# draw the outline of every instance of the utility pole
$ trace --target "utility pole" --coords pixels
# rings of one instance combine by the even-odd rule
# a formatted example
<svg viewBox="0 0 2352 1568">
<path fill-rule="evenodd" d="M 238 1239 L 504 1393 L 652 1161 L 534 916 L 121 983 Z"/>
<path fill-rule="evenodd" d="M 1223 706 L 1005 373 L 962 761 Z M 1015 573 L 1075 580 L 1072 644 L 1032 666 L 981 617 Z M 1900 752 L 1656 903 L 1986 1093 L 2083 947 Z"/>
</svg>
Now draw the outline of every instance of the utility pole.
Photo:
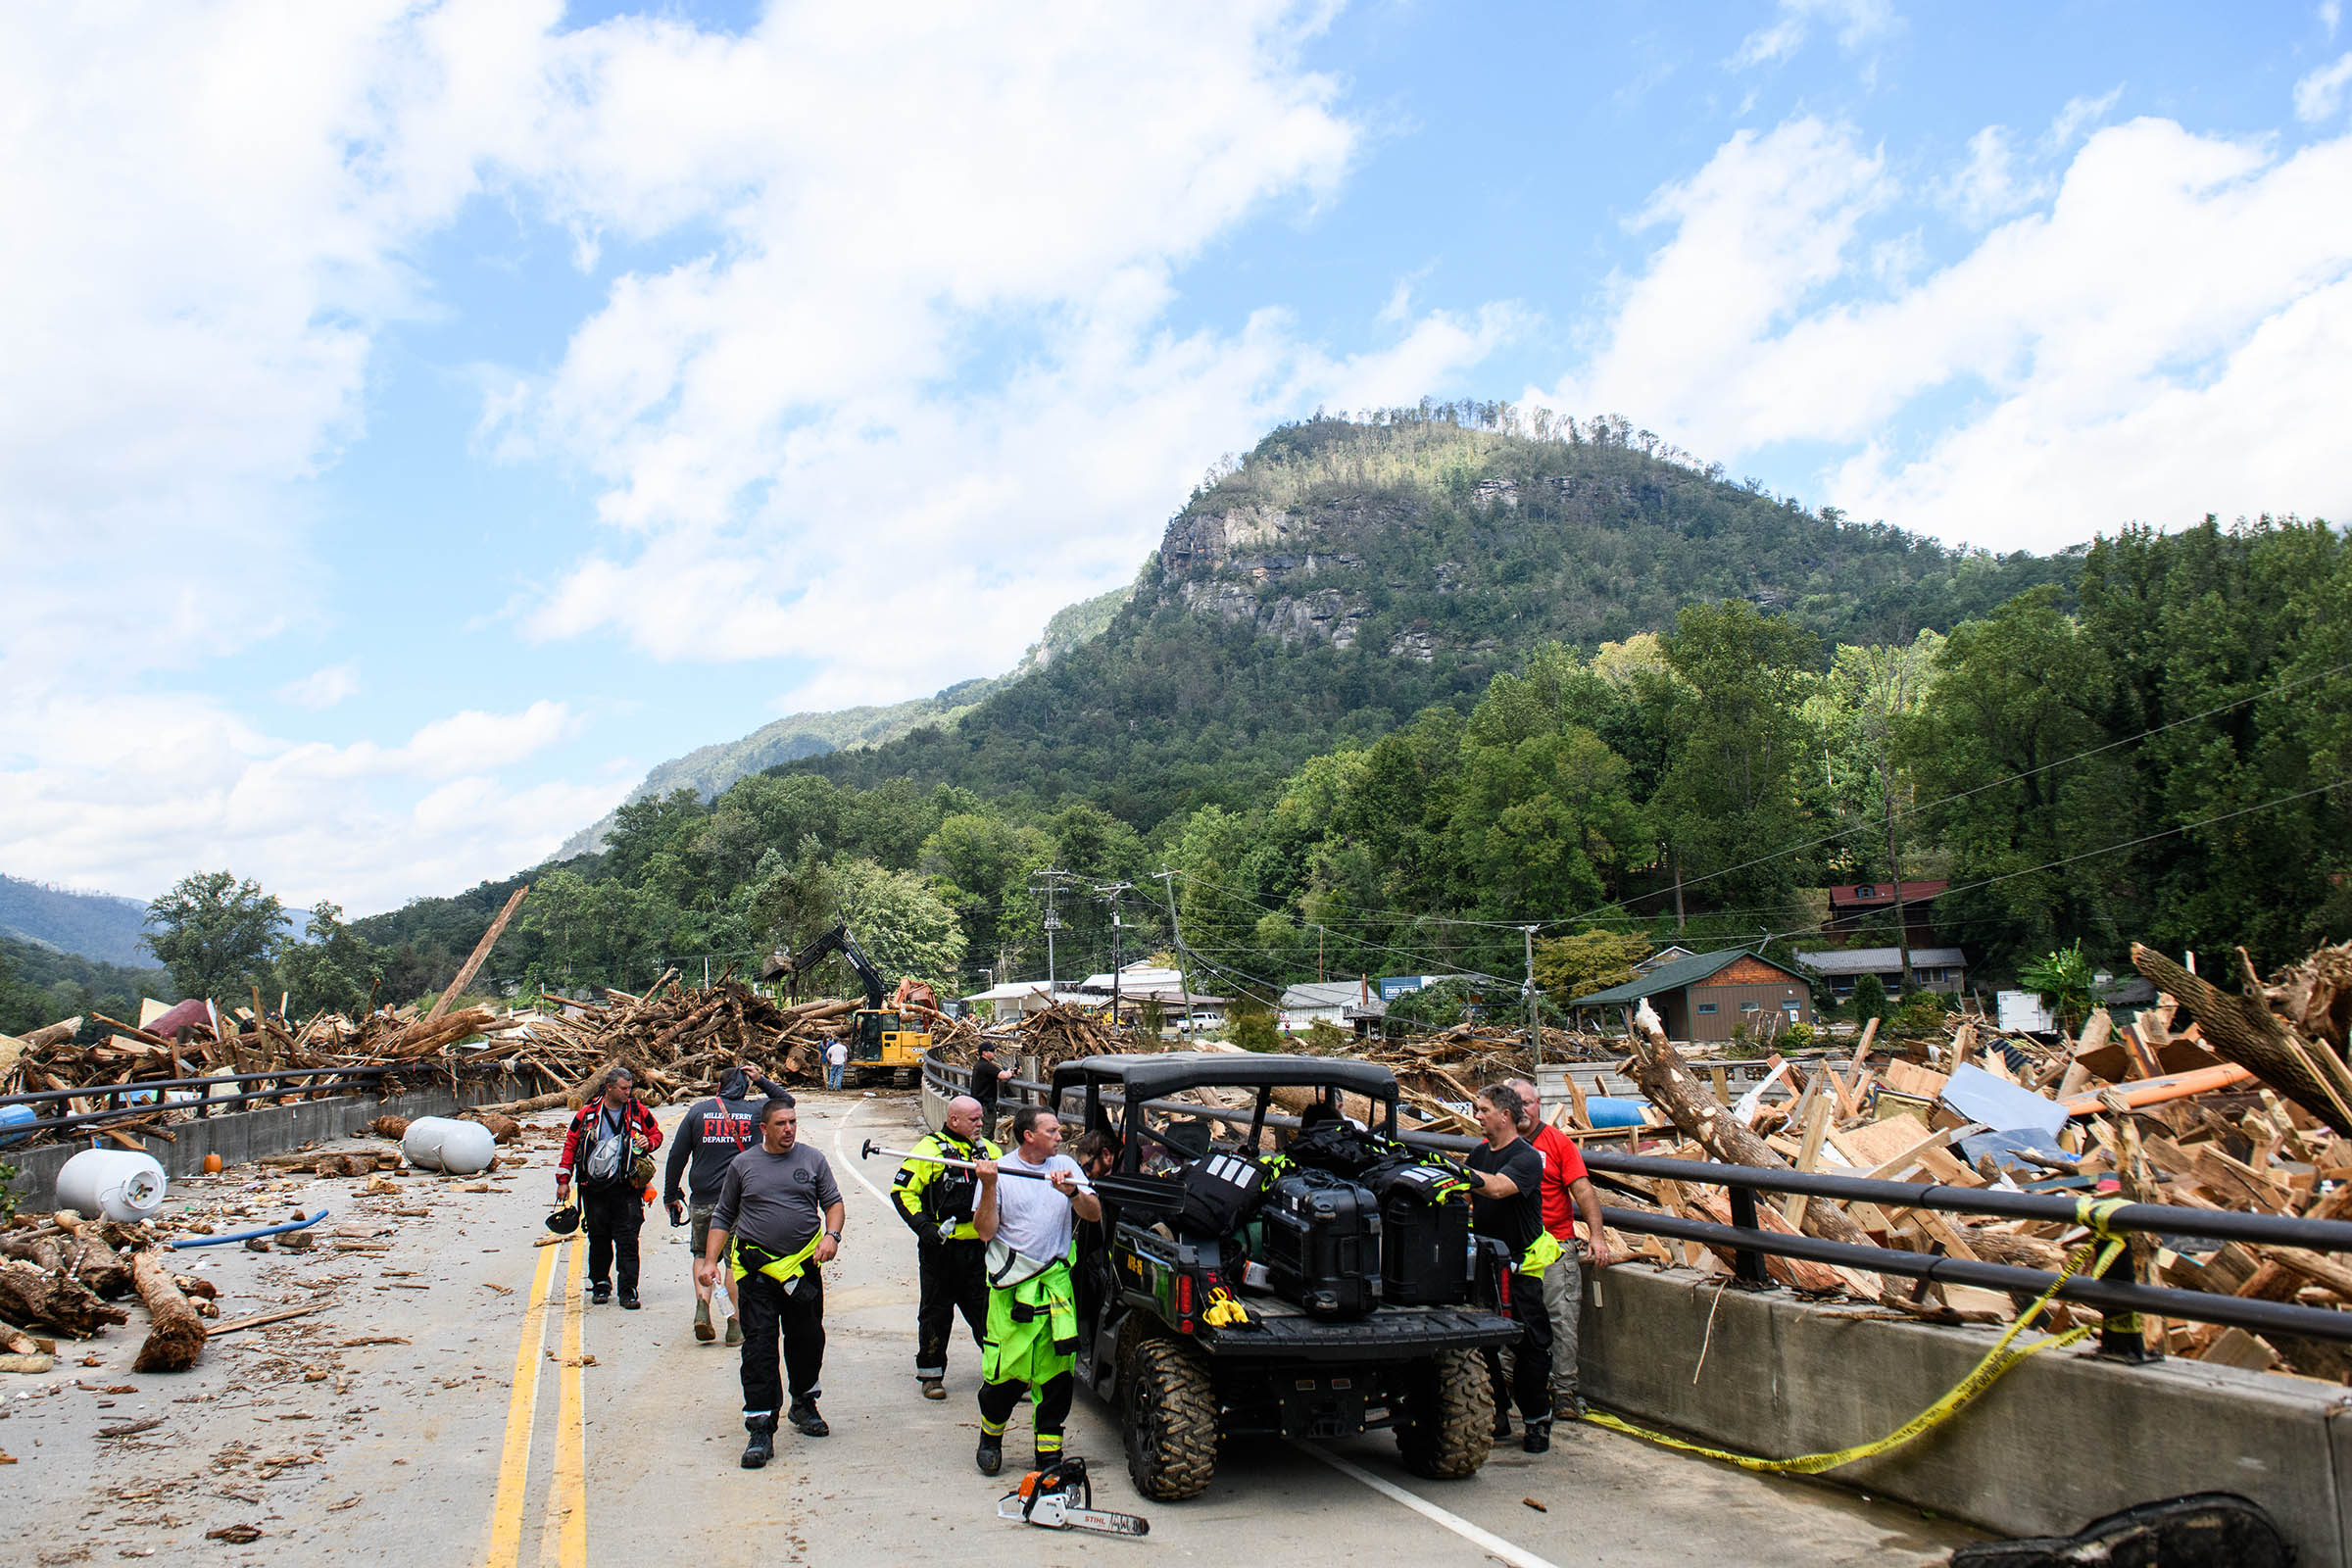
<svg viewBox="0 0 2352 1568">
<path fill-rule="evenodd" d="M 1173 895 L 1173 873 L 1164 867 L 1154 878 L 1162 882 L 1170 919 L 1171 938 L 1180 956 L 1187 956 Z M 1185 1014 L 1180 1036 L 1191 1033 L 1193 1008 L 1189 991 L 1189 973 L 1185 965 L 1179 963 L 1180 991 L 1184 1001 Z"/>
<path fill-rule="evenodd" d="M 1674 873 L 1675 907 L 1678 939 L 1685 933 L 1685 918 L 1683 873 L 1678 847 L 1671 852 Z"/>
<path fill-rule="evenodd" d="M 1032 895 L 1042 894 L 1047 902 L 1043 924 L 1049 946 L 1049 1002 L 1056 989 L 1055 952 L 1055 935 L 1061 927 L 1056 902 L 1060 884 L 1068 875 L 1055 867 L 1051 866 L 1039 874 L 1042 884 L 1034 881 L 1028 889 Z"/>
<path fill-rule="evenodd" d="M 1318 983 L 1325 981 L 1325 928 L 1320 923 L 1316 927 L 1318 939 Z"/>
<path fill-rule="evenodd" d="M 1122 881 L 1094 889 L 1097 894 L 1105 898 L 1110 905 L 1113 947 L 1113 988 L 1112 1024 L 1115 1031 L 1118 1023 L 1121 999 L 1122 936 L 1123 924 L 1119 907 L 1119 897 L 1122 892 L 1132 890 L 1132 883 Z"/>
<path fill-rule="evenodd" d="M 1526 971 L 1523 989 L 1528 1011 L 1531 1050 L 1536 1069 L 1540 1072 L 1543 1060 L 1538 993 L 1533 968 L 1533 938 L 1538 926 L 1530 924 L 1522 927 L 1525 949 Z"/>
</svg>

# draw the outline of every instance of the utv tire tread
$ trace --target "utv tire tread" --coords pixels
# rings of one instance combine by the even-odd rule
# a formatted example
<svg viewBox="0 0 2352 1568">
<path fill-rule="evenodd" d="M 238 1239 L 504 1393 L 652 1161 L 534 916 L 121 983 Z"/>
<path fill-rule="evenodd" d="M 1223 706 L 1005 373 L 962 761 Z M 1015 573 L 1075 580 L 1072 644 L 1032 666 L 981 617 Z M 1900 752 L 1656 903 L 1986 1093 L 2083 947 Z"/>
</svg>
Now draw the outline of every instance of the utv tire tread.
<svg viewBox="0 0 2352 1568">
<path fill-rule="evenodd" d="M 1126 1444 L 1130 1476 L 1139 1492 L 1154 1500 L 1173 1501 L 1196 1497 L 1207 1489 L 1214 1472 L 1217 1442 L 1217 1407 L 1208 1371 L 1196 1356 L 1168 1339 L 1153 1336 L 1135 1346 L 1126 1403 Z"/>
<path fill-rule="evenodd" d="M 1408 1417 L 1396 1428 L 1400 1455 L 1406 1469 L 1421 1477 L 1446 1480 L 1460 1479 L 1476 1474 L 1489 1457 L 1493 1444 L 1494 1403 L 1491 1380 L 1482 1356 L 1476 1349 L 1456 1348 L 1440 1351 L 1426 1367 L 1416 1370 Z"/>
</svg>

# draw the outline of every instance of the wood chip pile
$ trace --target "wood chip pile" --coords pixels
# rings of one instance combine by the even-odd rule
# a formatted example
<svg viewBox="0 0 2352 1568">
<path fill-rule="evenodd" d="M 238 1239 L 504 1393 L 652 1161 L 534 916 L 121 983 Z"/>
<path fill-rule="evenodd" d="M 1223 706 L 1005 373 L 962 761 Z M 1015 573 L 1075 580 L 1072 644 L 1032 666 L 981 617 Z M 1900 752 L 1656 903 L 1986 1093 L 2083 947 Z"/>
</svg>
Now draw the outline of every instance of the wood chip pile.
<svg viewBox="0 0 2352 1568">
<path fill-rule="evenodd" d="M 1646 1005 L 1636 1018 L 1629 1068 L 1653 1105 L 1658 1131 L 1639 1152 L 1906 1181 L 2115 1197 L 2140 1201 L 2336 1219 L 2352 1218 L 2352 1074 L 2346 1071 L 2347 1026 L 2352 1024 L 2352 944 L 2325 949 L 2265 984 L 2241 956 L 2236 989 L 2226 992 L 2142 947 L 2133 961 L 2162 994 L 2126 1026 L 2095 1010 L 2078 1035 L 2053 1044 L 1998 1035 L 1967 1019 L 1939 1038 L 1874 1054 L 1868 1030 L 1858 1051 L 1785 1069 L 1788 1099 L 1740 1113 L 1668 1042 Z M 2081 1227 L 2053 1222 L 1990 1221 L 1911 1208 L 1759 1195 L 1759 1223 L 1772 1230 L 2052 1271 L 2085 1239 Z M 2299 1248 L 2135 1240 L 2110 1277 L 2335 1309 L 2352 1306 L 2352 1262 Z M 2030 1299 L 1964 1286 L 1933 1286 L 1916 1297 L 1911 1280 L 1778 1257 L 1765 1264 L 1775 1281 L 1801 1291 L 1859 1298 L 1903 1314 L 1984 1322 L 2007 1321 Z M 2148 1317 L 2149 1348 L 2185 1357 L 2352 1382 L 2352 1346 Z M 1730 1222 L 1722 1189 L 1613 1177 L 1641 1190 L 1654 1207 L 1686 1217 Z M 1730 1260 L 1698 1245 L 1611 1233 L 1619 1254 L 1729 1272 Z M 2056 1302 L 2037 1327 L 2097 1321 L 2085 1308 Z M 2057 1129 L 2053 1137 L 2013 1130 L 2036 1114 Z M 2011 1134 L 2007 1152 L 1976 1141 L 1987 1130 Z M 1582 1122 L 1575 1103 L 1553 1112 L 1571 1130 Z"/>
</svg>

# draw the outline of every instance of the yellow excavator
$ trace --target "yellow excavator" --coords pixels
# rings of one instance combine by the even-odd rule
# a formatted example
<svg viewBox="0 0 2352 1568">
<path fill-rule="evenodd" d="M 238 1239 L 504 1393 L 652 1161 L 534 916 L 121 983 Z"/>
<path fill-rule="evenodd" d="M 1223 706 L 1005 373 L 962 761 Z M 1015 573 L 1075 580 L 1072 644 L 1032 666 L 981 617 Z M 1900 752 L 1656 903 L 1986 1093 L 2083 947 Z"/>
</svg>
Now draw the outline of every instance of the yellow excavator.
<svg viewBox="0 0 2352 1568">
<path fill-rule="evenodd" d="M 929 1049 L 932 1038 L 919 1017 L 901 1010 L 910 990 L 927 997 L 928 986 L 902 984 L 894 1000 L 881 975 L 843 923 L 811 942 L 783 965 L 782 974 L 795 997 L 800 976 L 829 955 L 839 954 L 865 986 L 866 1004 L 852 1015 L 848 1044 L 850 1067 L 893 1072 L 919 1069 L 923 1053 Z"/>
</svg>

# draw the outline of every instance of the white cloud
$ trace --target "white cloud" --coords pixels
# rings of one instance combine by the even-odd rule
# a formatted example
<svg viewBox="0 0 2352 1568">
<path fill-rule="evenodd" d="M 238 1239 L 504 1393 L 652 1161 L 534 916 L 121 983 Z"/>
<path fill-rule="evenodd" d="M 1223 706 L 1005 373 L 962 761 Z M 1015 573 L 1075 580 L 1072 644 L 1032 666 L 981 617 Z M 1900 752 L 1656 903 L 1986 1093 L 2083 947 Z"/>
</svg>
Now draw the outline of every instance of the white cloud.
<svg viewBox="0 0 2352 1568">
<path fill-rule="evenodd" d="M 2317 10 L 2317 15 L 2327 34 L 2331 38 L 2335 35 L 2340 23 L 2341 13 L 2339 0 L 2324 0 Z"/>
<path fill-rule="evenodd" d="M 1982 224 L 2010 214 L 2048 195 L 2050 183 L 2020 172 L 2005 127 L 1990 125 L 1981 130 L 1969 141 L 1970 161 L 1945 187 L 1948 202 L 1971 223 Z"/>
<path fill-rule="evenodd" d="M 1746 36 L 1729 63 L 1737 70 L 1785 60 L 1796 53 L 1817 24 L 1836 24 L 1839 47 L 1852 54 L 1866 44 L 1892 31 L 1899 22 L 1888 0 L 1781 0 L 1774 20 Z"/>
<path fill-rule="evenodd" d="M 1494 309 L 1463 322 L 1393 302 L 1388 348 L 1339 360 L 1298 339 L 1286 313 L 1263 309 L 1234 330 L 1169 331 L 1175 273 L 1205 245 L 1273 203 L 1310 211 L 1348 169 L 1359 132 L 1334 109 L 1337 84 L 1295 66 L 1298 15 L 1287 4 L 1236 3 L 1166 11 L 1050 5 L 984 14 L 951 7 L 913 35 L 884 16 L 783 10 L 728 42 L 659 28 L 609 29 L 574 49 L 568 80 L 595 83 L 524 162 L 583 227 L 652 232 L 702 214 L 721 214 L 725 242 L 664 270 L 621 278 L 545 381 L 514 387 L 491 408 L 490 428 L 517 449 L 566 455 L 603 483 L 598 510 L 612 531 L 523 621 L 541 639 L 617 633 L 657 659 L 817 656 L 828 667 L 799 700 L 898 697 L 1012 661 L 1048 607 L 1124 578 L 1207 457 L 1252 439 L 1269 416 L 1318 402 L 1419 396 L 1488 354 L 1516 318 Z M 875 623 L 920 628 L 919 635 L 872 636 Z"/>
<path fill-rule="evenodd" d="M 1731 460 L 1785 441 L 1827 442 L 1852 451 L 1824 474 L 1824 501 L 1936 535 L 2002 548 L 2055 548 L 2136 518 L 2165 525 L 2264 510 L 2340 515 L 2352 511 L 2352 484 L 2337 459 L 2352 308 L 2352 212 L 2333 196 L 2352 184 L 2352 137 L 2278 158 L 2267 145 L 2195 135 L 2169 122 L 2144 119 L 2098 132 L 2082 147 L 2048 205 L 1997 227 L 1958 261 L 1876 299 L 1854 297 L 1867 250 L 1854 236 L 1865 210 L 1893 199 L 1873 153 L 1808 120 L 1725 144 L 1698 176 L 1660 194 L 1657 210 L 1677 226 L 1625 295 L 1591 363 L 1544 399 L 1570 410 L 1634 409 L 1682 445 Z M 1963 405 L 1913 432 L 1904 416 L 1929 393 Z"/>
<path fill-rule="evenodd" d="M 6 706 L 0 721 L 37 748 L 24 763 L 0 770 L 0 863 L 19 875 L 79 881 L 148 897 L 195 868 L 228 866 L 298 905 L 328 897 L 359 912 L 388 907 L 420 891 L 446 891 L 536 861 L 581 821 L 592 820 L 625 792 L 625 781 L 510 787 L 495 772 L 541 752 L 578 727 L 564 704 L 543 701 L 512 715 L 466 711 L 422 726 L 398 747 L 289 742 L 258 731 L 226 706 L 199 698 L 116 696 L 94 705 L 77 698 Z"/>
<path fill-rule="evenodd" d="M 2314 123 L 2332 118 L 2341 106 L 2347 85 L 2352 85 L 2352 53 L 2347 53 L 2331 64 L 2314 71 L 2298 80 L 2293 88 L 2293 100 L 2297 119 L 2306 123 Z"/>
<path fill-rule="evenodd" d="M 0 289 L 14 306 L 0 375 L 0 535 L 17 610 L 0 627 L 0 866 L 148 891 L 199 862 L 231 859 L 298 898 L 327 893 L 356 907 L 506 870 L 611 804 L 611 783 L 515 788 L 496 780 L 576 721 L 553 701 L 512 715 L 456 714 L 401 742 L 334 746 L 274 733 L 205 690 L 205 662 L 334 613 L 303 487 L 361 434 L 370 353 L 384 326 L 435 308 L 410 258 L 480 196 L 561 228 L 583 270 L 622 241 L 695 247 L 695 255 L 612 281 L 548 374 L 507 377 L 483 414 L 492 440 L 572 465 L 590 479 L 604 525 L 516 627 L 534 637 L 620 636 L 659 658 L 816 657 L 806 701 L 898 696 L 1012 662 L 1050 609 L 1123 577 L 1203 462 L 1302 404 L 1407 400 L 1447 383 L 1523 324 L 1514 309 L 1395 316 L 1385 348 L 1337 357 L 1302 339 L 1276 301 L 1236 322 L 1171 327 L 1182 270 L 1257 214 L 1308 219 L 1349 169 L 1361 136 L 1334 81 L 1299 65 L 1299 43 L 1329 17 L 1316 0 L 1235 0 L 1161 11 L 1055 1 L 860 10 L 780 0 L 738 34 L 660 15 L 566 28 L 561 0 L 368 0 L 293 13 L 264 1 L 9 13 L 0 19 L 0 209 L 26 243 L 0 247 Z M 283 703 L 323 709 L 356 693 L 356 671 L 336 664 L 278 689 Z"/>
<path fill-rule="evenodd" d="M 345 663 L 321 668 L 303 678 L 280 688 L 278 694 L 281 701 L 300 707 L 321 710 L 333 707 L 357 693 L 359 686 L 355 665 Z"/>
<path fill-rule="evenodd" d="M 2123 95 L 2124 87 L 2120 84 L 2098 97 L 2079 96 L 2070 100 L 2054 118 L 2042 139 L 2042 149 L 2049 153 L 2061 152 L 2071 147 L 2085 129 L 2103 122 Z"/>
</svg>

